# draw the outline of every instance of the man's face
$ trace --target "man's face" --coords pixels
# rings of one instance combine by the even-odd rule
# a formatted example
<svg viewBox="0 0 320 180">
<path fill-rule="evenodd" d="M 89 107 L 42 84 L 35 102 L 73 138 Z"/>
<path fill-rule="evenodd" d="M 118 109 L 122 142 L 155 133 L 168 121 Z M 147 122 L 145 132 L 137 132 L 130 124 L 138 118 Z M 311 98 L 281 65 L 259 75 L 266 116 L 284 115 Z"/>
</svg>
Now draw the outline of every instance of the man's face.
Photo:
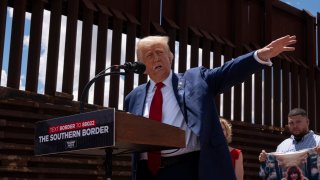
<svg viewBox="0 0 320 180">
<path fill-rule="evenodd" d="M 141 51 L 141 56 L 142 54 L 140 61 L 145 64 L 146 68 L 145 72 L 149 75 L 151 79 L 157 83 L 157 82 L 161 82 L 167 78 L 169 76 L 171 68 L 172 58 L 170 58 L 170 53 L 172 53 L 160 44 L 156 44 L 151 46 L 142 48 Z"/>
<path fill-rule="evenodd" d="M 309 130 L 309 119 L 306 117 L 299 115 L 294 116 L 288 117 L 288 125 L 290 133 L 295 136 L 302 136 L 306 134 Z"/>
</svg>

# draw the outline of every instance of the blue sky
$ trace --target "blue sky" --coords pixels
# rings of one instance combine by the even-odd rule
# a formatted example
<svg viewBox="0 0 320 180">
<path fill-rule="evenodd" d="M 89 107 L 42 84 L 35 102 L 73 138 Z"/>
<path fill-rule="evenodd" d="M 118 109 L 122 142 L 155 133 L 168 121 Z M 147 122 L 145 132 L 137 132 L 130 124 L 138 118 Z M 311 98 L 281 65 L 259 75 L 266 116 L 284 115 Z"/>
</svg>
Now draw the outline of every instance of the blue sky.
<svg viewBox="0 0 320 180">
<path fill-rule="evenodd" d="M 44 16 L 43 30 L 42 37 L 42 47 L 40 63 L 39 81 L 39 85 L 38 92 L 43 94 L 43 90 L 45 82 L 46 64 L 47 54 L 48 36 L 49 32 L 48 32 L 50 20 L 50 12 L 45 11 Z M 5 38 L 5 47 L 4 51 L 2 69 L 0 72 L 1 74 L 2 72 L 0 86 L 6 86 L 8 67 L 9 51 L 11 34 L 12 18 L 12 14 L 13 12 L 11 8 L 9 8 L 7 14 L 7 22 Z M 26 16 L 24 36 L 24 46 L 22 57 L 21 77 L 20 84 L 20 89 L 23 90 L 25 89 L 25 81 L 27 60 L 30 29 L 30 23 L 31 15 L 27 12 Z M 320 0 L 281 0 L 284 2 L 299 9 L 305 9 L 315 16 L 317 12 L 320 12 Z M 60 45 L 58 78 L 57 91 L 61 91 L 62 79 L 62 71 L 63 67 L 65 36 L 66 20 L 67 19 L 63 17 L 62 19 Z M 93 29 L 92 56 L 92 62 L 91 67 L 94 67 L 95 62 L 96 36 L 97 32 L 97 28 L 95 26 Z M 76 52 L 76 61 L 75 74 L 79 73 L 80 43 L 77 43 Z M 74 94 L 76 98 L 78 85 L 77 83 L 78 79 L 78 75 L 75 75 L 74 83 Z M 77 41 L 81 42 L 81 22 L 78 22 L 78 26 Z M 111 30 L 108 34 L 108 42 L 111 42 L 112 33 Z M 94 69 L 91 69 L 91 79 L 94 75 Z M 108 46 L 107 52 L 111 52 L 110 45 Z M 110 60 L 110 56 L 106 58 Z M 92 87 L 89 91 L 93 91 Z M 112 53 L 107 53 L 108 56 Z M 125 52 L 121 53 L 125 55 Z M 110 64 L 107 64 L 108 67 Z"/>
<path fill-rule="evenodd" d="M 316 16 L 317 11 L 318 12 L 320 12 L 320 0 L 280 0 L 282 1 L 301 10 L 304 9 L 308 10 L 309 12 L 315 16 Z"/>
</svg>

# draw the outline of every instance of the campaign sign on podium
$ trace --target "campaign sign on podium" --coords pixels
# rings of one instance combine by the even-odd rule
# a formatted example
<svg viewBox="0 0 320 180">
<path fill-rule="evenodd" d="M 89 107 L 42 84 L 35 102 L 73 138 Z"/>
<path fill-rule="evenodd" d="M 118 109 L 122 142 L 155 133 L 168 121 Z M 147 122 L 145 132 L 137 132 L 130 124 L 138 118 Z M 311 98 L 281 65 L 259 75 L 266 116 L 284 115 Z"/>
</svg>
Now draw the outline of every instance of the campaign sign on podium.
<svg viewBox="0 0 320 180">
<path fill-rule="evenodd" d="M 103 110 L 97 111 L 56 118 L 43 121 L 37 122 L 35 126 L 35 155 L 39 155 L 52 154 L 64 152 L 76 151 L 85 149 L 114 146 L 115 144 L 115 109 L 105 109 Z"/>
</svg>

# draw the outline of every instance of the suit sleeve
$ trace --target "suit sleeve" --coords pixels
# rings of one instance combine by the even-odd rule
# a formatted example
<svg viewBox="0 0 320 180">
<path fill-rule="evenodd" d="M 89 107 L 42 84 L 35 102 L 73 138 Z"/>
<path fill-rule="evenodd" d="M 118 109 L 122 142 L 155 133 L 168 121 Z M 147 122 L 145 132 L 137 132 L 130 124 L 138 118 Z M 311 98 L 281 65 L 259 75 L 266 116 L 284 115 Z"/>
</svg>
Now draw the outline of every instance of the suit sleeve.
<svg viewBox="0 0 320 180">
<path fill-rule="evenodd" d="M 231 88 L 233 86 L 243 82 L 253 74 L 263 69 L 264 65 L 261 64 L 254 59 L 253 55 L 254 51 L 250 53 L 246 54 L 238 57 L 238 58 L 229 61 L 224 64 L 220 67 L 219 67 L 212 69 L 203 69 L 202 74 L 208 79 L 206 79 L 210 89 L 213 89 L 213 94 L 218 94 L 222 93 L 227 89 Z"/>
</svg>

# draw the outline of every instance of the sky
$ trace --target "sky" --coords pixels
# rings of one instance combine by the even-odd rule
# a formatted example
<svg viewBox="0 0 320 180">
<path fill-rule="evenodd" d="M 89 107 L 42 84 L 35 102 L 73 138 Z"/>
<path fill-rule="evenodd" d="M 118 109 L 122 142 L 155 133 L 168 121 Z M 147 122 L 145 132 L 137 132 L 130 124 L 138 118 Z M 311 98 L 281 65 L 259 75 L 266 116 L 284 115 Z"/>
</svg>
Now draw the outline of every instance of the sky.
<svg viewBox="0 0 320 180">
<path fill-rule="evenodd" d="M 44 93 L 44 89 L 46 69 L 47 50 L 48 44 L 48 37 L 50 25 L 50 12 L 45 10 L 44 15 L 44 19 L 42 37 L 42 45 L 40 62 L 39 83 L 38 89 L 38 93 Z M 13 12 L 12 8 L 8 8 L 7 15 L 7 20 L 5 39 L 5 43 L 2 68 L 1 73 L 1 79 L 0 86 L 6 86 L 7 79 L 9 52 L 11 34 L 12 18 Z M 25 82 L 28 51 L 30 28 L 31 13 L 27 13 L 26 16 L 23 46 L 22 63 L 21 72 L 20 89 L 25 91 Z M 62 74 L 64 54 L 65 37 L 66 29 L 66 18 L 62 16 L 59 57 L 58 72 L 58 76 L 57 91 L 61 91 L 62 87 Z M 320 12 L 320 0 L 281 0 L 284 2 L 299 9 L 307 9 L 312 15 L 316 16 L 316 12 Z M 81 29 L 82 25 L 81 21 L 78 21 L 78 31 L 77 36 L 76 55 L 75 70 L 73 96 L 74 94 L 74 100 L 77 100 L 78 89 L 79 67 L 80 58 L 81 42 L 81 36 L 82 34 Z M 95 25 L 93 28 L 93 34 L 91 62 L 90 78 L 94 77 L 95 67 L 97 32 L 97 28 Z M 111 45 L 108 45 L 107 54 L 107 62 L 106 67 L 110 66 Z M 107 42 L 112 42 L 112 31 L 108 31 L 108 37 Z M 121 110 L 123 97 L 123 92 L 121 92 L 119 102 L 120 103 L 119 107 Z M 122 55 L 121 59 L 123 62 L 125 55 L 125 47 L 123 46 L 122 51 Z M 125 41 L 126 37 L 123 34 L 123 45 L 125 45 Z M 89 102 L 93 102 L 92 96 L 89 96 Z M 105 105 L 109 104 L 108 103 L 108 98 L 105 98 Z M 105 83 L 108 84 L 110 79 L 107 77 Z M 92 94 L 94 87 L 90 88 L 90 93 Z M 123 86 L 123 79 L 121 79 L 120 86 Z M 177 58 L 179 52 L 175 52 L 176 60 Z M 108 92 L 108 85 L 105 91 Z M 187 69 L 191 65 L 187 64 Z M 175 70 L 177 70 L 177 65 L 175 65 Z M 201 65 L 201 58 L 200 61 L 199 65 Z"/>
<path fill-rule="evenodd" d="M 316 15 L 318 11 L 320 14 L 320 0 L 280 0 L 288 4 L 301 10 L 304 9 L 308 11 L 314 16 L 316 17 Z"/>
<path fill-rule="evenodd" d="M 46 70 L 46 65 L 49 36 L 50 20 L 50 11 L 44 11 L 43 22 L 42 39 L 40 59 L 39 76 L 38 80 L 39 82 L 38 89 L 38 93 L 43 94 L 44 90 Z M 6 86 L 8 68 L 8 64 L 11 33 L 13 9 L 8 7 L 6 25 L 5 43 L 3 59 L 3 63 L 1 79 L 1 86 Z M 24 34 L 22 58 L 20 86 L 19 90 L 25 90 L 25 83 L 28 52 L 29 38 L 30 32 L 31 14 L 26 12 L 25 29 Z M 65 44 L 66 24 L 66 17 L 63 16 L 61 20 L 61 30 L 60 40 L 59 55 L 57 85 L 57 91 L 61 93 L 62 87 L 63 65 Z M 79 70 L 81 45 L 82 27 L 82 22 L 78 21 L 77 41 L 76 48 L 75 67 L 74 86 L 73 91 L 74 99 L 77 100 L 78 88 Z M 93 30 L 92 46 L 91 51 L 90 79 L 94 77 L 95 69 L 96 48 L 97 36 L 97 27 L 94 25 Z M 108 47 L 107 52 L 107 66 L 110 66 L 110 60 L 111 50 L 109 45 Z M 108 37 L 107 42 L 112 42 L 112 31 L 108 31 Z M 93 103 L 93 98 L 91 95 L 89 98 L 89 102 Z M 94 84 L 89 92 L 92 94 L 94 90 Z M 109 78 L 106 78 L 106 83 L 109 83 Z M 105 104 L 109 103 L 107 98 Z M 108 86 L 106 86 L 106 91 L 108 91 Z"/>
</svg>

